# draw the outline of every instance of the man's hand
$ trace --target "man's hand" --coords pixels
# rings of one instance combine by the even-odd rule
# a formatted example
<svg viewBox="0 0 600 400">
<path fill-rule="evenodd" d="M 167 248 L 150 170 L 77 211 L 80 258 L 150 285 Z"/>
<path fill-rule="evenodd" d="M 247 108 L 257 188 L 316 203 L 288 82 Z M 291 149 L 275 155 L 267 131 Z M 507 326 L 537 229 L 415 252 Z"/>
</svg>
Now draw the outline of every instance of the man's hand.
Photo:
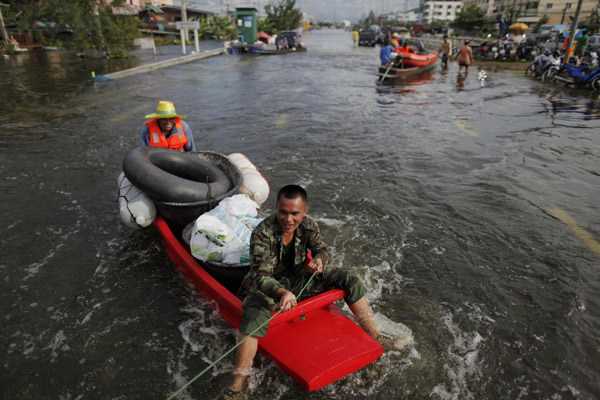
<svg viewBox="0 0 600 400">
<path fill-rule="evenodd" d="M 296 307 L 297 304 L 296 297 L 293 293 L 285 289 L 281 288 L 277 292 L 280 298 L 279 305 L 280 309 L 284 312 L 291 310 Z"/>
<path fill-rule="evenodd" d="M 323 263 L 322 259 L 316 257 L 308 263 L 305 269 L 312 273 L 316 272 L 318 273 L 322 273 L 323 271 Z"/>
</svg>

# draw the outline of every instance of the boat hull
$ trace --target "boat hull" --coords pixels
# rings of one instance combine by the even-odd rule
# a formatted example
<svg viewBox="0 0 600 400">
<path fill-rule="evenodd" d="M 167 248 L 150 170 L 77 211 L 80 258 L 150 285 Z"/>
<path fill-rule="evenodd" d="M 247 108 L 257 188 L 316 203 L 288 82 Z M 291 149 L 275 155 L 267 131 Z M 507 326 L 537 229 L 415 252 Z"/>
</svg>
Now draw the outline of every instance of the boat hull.
<svg viewBox="0 0 600 400">
<path fill-rule="evenodd" d="M 436 53 L 419 54 L 415 53 L 400 53 L 403 58 L 403 63 L 407 68 L 412 67 L 425 67 L 434 63 L 438 60 L 438 54 Z"/>
<path fill-rule="evenodd" d="M 267 55 L 274 55 L 285 54 L 294 53 L 305 52 L 308 50 L 304 47 L 300 47 L 302 48 L 288 49 L 278 49 L 280 50 L 266 49 L 256 50 L 255 52 L 256 54 Z"/>
<path fill-rule="evenodd" d="M 269 323 L 269 330 L 265 338 L 259 339 L 259 351 L 271 359 L 286 373 L 304 388 L 310 391 L 317 390 L 373 362 L 382 355 L 382 346 L 332 304 L 336 300 L 343 298 L 345 291 L 335 289 L 308 299 L 299 303 L 295 309 L 278 315 Z M 209 274 L 192 256 L 185 244 L 179 239 L 175 237 L 166 221 L 159 215 L 155 221 L 155 225 L 162 238 L 169 257 L 204 296 L 213 301 L 213 305 L 234 328 L 239 329 L 242 313 L 241 300 Z"/>
<path fill-rule="evenodd" d="M 377 74 L 383 82 L 387 82 L 400 81 L 414 77 L 419 75 L 434 68 L 435 64 L 431 63 L 423 67 L 392 68 L 380 67 Z"/>
</svg>

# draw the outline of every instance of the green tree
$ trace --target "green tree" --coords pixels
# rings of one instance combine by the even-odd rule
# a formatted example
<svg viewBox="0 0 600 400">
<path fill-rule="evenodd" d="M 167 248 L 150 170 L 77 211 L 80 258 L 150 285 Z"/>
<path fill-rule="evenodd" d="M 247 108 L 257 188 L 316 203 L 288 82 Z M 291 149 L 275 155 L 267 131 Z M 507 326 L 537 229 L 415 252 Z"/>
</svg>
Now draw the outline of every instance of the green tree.
<svg viewBox="0 0 600 400">
<path fill-rule="evenodd" d="M 108 4 L 94 0 L 3 0 L 8 2 L 13 13 L 10 22 L 17 22 L 19 32 L 27 34 L 29 40 L 46 44 L 57 45 L 70 49 L 97 49 L 112 57 L 122 57 L 127 55 L 126 48 L 132 45 L 133 39 L 139 35 L 137 27 L 137 18 L 133 16 L 113 15 L 111 6 L 118 7 L 124 5 L 125 0 L 112 0 Z M 44 22 L 44 29 L 37 28 L 37 22 Z"/>
<path fill-rule="evenodd" d="M 224 17 L 214 16 L 210 22 L 210 26 L 215 39 L 220 40 L 234 39 L 237 35 L 237 31 L 235 27 L 231 23 L 228 18 Z"/>
<path fill-rule="evenodd" d="M 541 27 L 542 25 L 547 24 L 549 20 L 549 16 L 546 14 L 544 14 L 538 21 L 534 26 L 532 30 L 534 32 L 532 33 L 537 33 Z"/>
<path fill-rule="evenodd" d="M 264 32 L 270 35 L 272 35 L 278 32 L 273 20 L 266 18 L 262 19 L 259 19 L 257 25 L 257 30 L 260 32 Z"/>
<path fill-rule="evenodd" d="M 456 19 L 449 24 L 455 28 L 468 32 L 481 32 L 482 30 L 490 25 L 490 21 L 485 15 L 485 11 L 476 5 L 472 4 L 464 8 L 457 14 Z"/>
<path fill-rule="evenodd" d="M 582 25 L 582 27 L 585 27 L 588 34 L 589 35 L 596 33 L 600 30 L 600 14 L 598 8 L 595 8 L 590 15 Z"/>
<path fill-rule="evenodd" d="M 360 20 L 359 24 L 361 28 L 368 28 L 373 25 L 378 25 L 378 20 L 373 11 L 372 9 L 367 16 L 363 19 Z"/>
<path fill-rule="evenodd" d="M 269 4 L 264 7 L 267 16 L 265 19 L 266 26 L 272 27 L 277 31 L 292 30 L 296 29 L 300 26 L 300 22 L 302 18 L 302 12 L 298 9 L 295 8 L 296 0 L 280 0 L 279 5 L 273 5 Z M 272 34 L 277 32 L 266 32 Z"/>
</svg>

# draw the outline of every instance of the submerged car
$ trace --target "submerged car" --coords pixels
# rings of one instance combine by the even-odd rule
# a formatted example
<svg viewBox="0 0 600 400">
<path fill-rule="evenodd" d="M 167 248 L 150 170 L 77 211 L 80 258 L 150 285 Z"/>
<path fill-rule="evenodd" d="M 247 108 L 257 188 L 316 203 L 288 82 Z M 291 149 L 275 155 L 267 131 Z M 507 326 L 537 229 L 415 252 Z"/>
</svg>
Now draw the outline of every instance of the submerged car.
<svg viewBox="0 0 600 400">
<path fill-rule="evenodd" d="M 281 31 L 279 37 L 280 38 L 285 38 L 287 41 L 288 45 L 290 48 L 297 47 L 302 47 L 301 39 L 301 35 L 298 31 L 292 30 L 288 31 Z"/>
<path fill-rule="evenodd" d="M 367 46 L 375 46 L 377 40 L 377 36 L 376 32 L 370 29 L 360 29 L 359 34 L 358 45 Z"/>
</svg>

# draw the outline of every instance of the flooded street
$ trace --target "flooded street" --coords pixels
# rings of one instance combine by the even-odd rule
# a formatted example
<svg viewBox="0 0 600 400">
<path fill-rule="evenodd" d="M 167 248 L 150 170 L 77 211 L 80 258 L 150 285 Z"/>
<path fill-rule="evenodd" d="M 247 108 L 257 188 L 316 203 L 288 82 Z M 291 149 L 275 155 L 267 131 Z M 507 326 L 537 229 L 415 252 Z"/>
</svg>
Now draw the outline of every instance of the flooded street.
<svg viewBox="0 0 600 400">
<path fill-rule="evenodd" d="M 171 263 L 154 228 L 134 232 L 120 223 L 114 194 L 124 155 L 137 144 L 145 115 L 155 111 L 158 100 L 171 100 L 191 127 L 198 150 L 246 154 L 269 180 L 272 193 L 260 212 L 263 217 L 274 211 L 275 192 L 286 183 L 305 185 L 309 195 L 309 215 L 318 220 L 335 265 L 355 270 L 364 280 L 374 311 L 411 328 L 415 341 L 406 350 L 386 352 L 377 362 L 319 391 L 308 393 L 263 356 L 258 357 L 250 384 L 253 399 L 600 399 L 600 102 L 588 92 L 558 89 L 524 77 L 523 73 L 487 70 L 487 79 L 479 81 L 477 65 L 466 79 L 457 77 L 456 62 L 398 86 L 377 85 L 378 48 L 353 47 L 349 31 L 305 32 L 306 53 L 281 56 L 220 56 L 100 84 L 88 83 L 91 69 L 101 75 L 123 67 L 57 53 L 26 54 L 0 61 L 0 169 L 1 173 L 0 304 L 2 311 L 0 387 L 3 399 L 165 399 L 235 344 L 236 333 Z M 231 355 L 178 397 L 182 399 L 211 399 L 229 382 L 234 359 Z M 178 47 L 158 50 L 178 57 Z"/>
</svg>

